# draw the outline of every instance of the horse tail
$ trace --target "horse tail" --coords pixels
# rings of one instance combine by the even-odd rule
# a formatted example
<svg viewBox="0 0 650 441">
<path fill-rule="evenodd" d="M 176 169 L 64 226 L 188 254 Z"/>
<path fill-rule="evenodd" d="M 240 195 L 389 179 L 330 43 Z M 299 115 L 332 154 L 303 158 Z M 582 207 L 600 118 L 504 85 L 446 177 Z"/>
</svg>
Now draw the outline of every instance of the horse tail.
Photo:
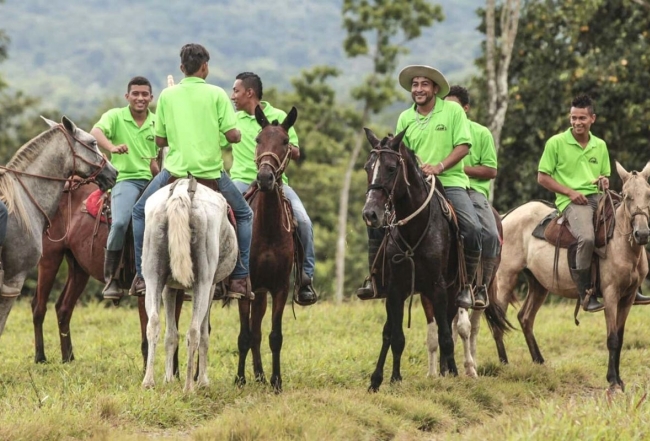
<svg viewBox="0 0 650 441">
<path fill-rule="evenodd" d="M 186 185 L 176 185 L 169 197 L 166 203 L 166 211 L 168 219 L 168 247 L 172 277 L 182 285 L 186 287 L 192 286 L 194 277 L 192 260 L 191 255 L 191 236 L 190 219 L 192 204 Z"/>
<path fill-rule="evenodd" d="M 493 334 L 495 330 L 505 333 L 515 328 L 509 321 L 503 308 L 497 303 L 496 280 L 493 279 L 488 288 L 488 293 L 489 303 L 484 312 L 488 326 Z"/>
</svg>

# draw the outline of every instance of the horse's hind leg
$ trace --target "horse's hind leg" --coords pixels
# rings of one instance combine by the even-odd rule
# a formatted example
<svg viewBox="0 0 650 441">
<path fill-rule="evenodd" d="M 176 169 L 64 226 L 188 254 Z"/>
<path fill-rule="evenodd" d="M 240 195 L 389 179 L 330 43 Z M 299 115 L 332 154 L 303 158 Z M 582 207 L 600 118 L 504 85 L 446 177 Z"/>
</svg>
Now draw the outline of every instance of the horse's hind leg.
<svg viewBox="0 0 650 441">
<path fill-rule="evenodd" d="M 209 384 L 209 379 L 207 373 L 207 368 L 208 354 L 210 331 L 209 333 L 210 311 L 214 291 L 212 289 L 209 296 L 208 309 L 201 326 L 199 349 L 197 379 L 197 387 L 207 387 Z"/>
<path fill-rule="evenodd" d="M 455 319 L 454 320 L 455 327 L 459 336 L 461 337 L 463 345 L 465 361 L 464 366 L 466 375 L 473 378 L 477 377 L 476 365 L 472 356 L 470 342 L 472 327 L 467 309 L 463 308 L 459 308 Z"/>
<path fill-rule="evenodd" d="M 64 291 L 57 301 L 55 308 L 57 316 L 62 356 L 62 362 L 68 362 L 73 361 L 74 357 L 70 331 L 70 323 L 75 306 L 84 289 L 88 282 L 89 276 L 72 256 L 68 255 L 66 258 L 68 265 L 68 277 Z"/>
<path fill-rule="evenodd" d="M 470 351 L 475 367 L 479 366 L 478 365 L 477 356 L 477 340 L 480 328 L 481 318 L 483 314 L 483 310 L 473 310 L 470 316 L 471 329 L 470 338 Z"/>
<path fill-rule="evenodd" d="M 401 358 L 405 345 L 405 337 L 403 329 L 404 301 L 400 298 L 394 298 L 397 296 L 393 296 L 393 299 L 387 299 L 387 303 L 391 303 L 391 307 L 393 308 L 393 315 L 390 346 L 393 358 L 393 368 L 391 376 L 391 383 L 399 382 L 402 380 L 401 371 Z"/>
<path fill-rule="evenodd" d="M 533 332 L 534 323 L 537 312 L 544 302 L 548 295 L 548 291 L 544 288 L 530 272 L 525 272 L 528 279 L 528 292 L 526 298 L 518 315 L 518 319 L 521 325 L 533 362 L 543 364 L 545 359 L 542 356 Z"/>
<path fill-rule="evenodd" d="M 611 305 L 606 301 L 605 315 L 607 330 L 607 345 L 609 354 L 609 358 L 607 374 L 607 380 L 610 386 L 609 390 L 612 392 L 624 391 L 624 383 L 620 377 L 620 356 L 623 345 L 624 334 L 626 321 L 633 303 L 636 292 L 633 292 L 617 301 L 617 305 Z M 609 295 L 616 296 L 616 292 L 611 293 L 611 289 L 608 288 L 602 295 L 607 300 Z"/>
<path fill-rule="evenodd" d="M 271 384 L 276 392 L 280 392 L 282 389 L 281 366 L 281 351 L 283 342 L 282 325 L 283 314 L 288 295 L 289 287 L 285 286 L 282 291 L 276 293 L 272 296 L 273 300 L 272 313 L 272 329 L 269 338 L 269 345 L 272 352 L 272 367 Z"/>
<path fill-rule="evenodd" d="M 494 302 L 501 307 L 505 317 L 511 298 L 515 298 L 513 292 L 517 283 L 518 273 L 516 270 L 510 270 L 504 265 L 500 265 L 495 276 L 495 277 L 488 289 L 490 302 Z M 501 363 L 508 364 L 508 359 L 504 341 L 504 331 L 495 327 L 493 329 L 493 336 L 497 349 L 498 356 Z"/>
<path fill-rule="evenodd" d="M 165 382 L 171 382 L 174 377 L 174 357 L 178 352 L 179 335 L 177 325 L 175 314 L 176 308 L 176 290 L 165 286 L 162 293 L 163 303 L 166 314 L 165 350 L 166 357 L 165 370 Z"/>
<path fill-rule="evenodd" d="M 149 388 L 153 387 L 155 383 L 154 378 L 154 364 L 156 347 L 158 342 L 160 331 L 160 323 L 159 312 L 161 300 L 161 296 L 164 283 L 162 278 L 157 277 L 147 279 L 147 290 L 145 296 L 145 303 L 148 320 L 147 327 L 147 335 L 148 347 L 147 360 L 144 379 L 142 384 L 144 388 Z"/>
<path fill-rule="evenodd" d="M 262 323 L 268 304 L 266 289 L 261 291 L 256 291 L 254 300 L 251 309 L 251 317 L 250 321 L 252 340 L 251 350 L 253 362 L 253 366 L 255 378 L 257 382 L 265 383 L 266 380 L 261 357 Z"/>
<path fill-rule="evenodd" d="M 428 323 L 427 326 L 427 340 L 428 362 L 428 368 L 427 377 L 434 377 L 438 375 L 437 354 L 439 345 L 438 340 L 438 332 L 437 325 L 433 316 L 433 310 L 430 302 L 425 302 L 423 297 L 422 303 Z"/>
<path fill-rule="evenodd" d="M 238 354 L 239 352 L 238 367 L 235 382 L 237 385 L 242 386 L 246 384 L 245 371 L 247 355 L 251 347 L 252 341 L 252 336 L 250 324 L 251 302 L 248 298 L 242 298 L 238 300 L 238 305 L 240 321 L 240 332 L 238 338 Z"/>
<path fill-rule="evenodd" d="M 184 392 L 188 393 L 194 391 L 194 372 L 195 354 L 200 351 L 199 347 L 202 342 L 201 338 L 201 333 L 204 326 L 207 330 L 206 316 L 209 316 L 210 303 L 212 300 L 211 283 L 211 279 L 206 280 L 195 280 L 193 289 L 194 293 L 192 305 L 193 310 L 190 325 L 187 334 L 187 368 Z M 199 372 L 198 378 L 207 384 L 207 372 Z M 196 262 L 197 267 L 208 268 L 206 261 Z M 216 268 L 211 272 L 206 269 L 204 272 L 210 274 L 215 274 Z M 206 338 L 203 343 L 207 345 L 208 341 Z M 207 358 L 207 346 L 204 350 Z"/>
<path fill-rule="evenodd" d="M 44 351 L 43 325 L 44 320 L 47 310 L 47 302 L 55 280 L 57 271 L 64 257 L 64 252 L 58 253 L 49 253 L 47 258 L 42 258 L 38 266 L 38 274 L 36 294 L 32 300 L 32 310 L 35 341 L 35 363 L 42 363 L 46 362 L 45 349 Z M 69 282 L 69 276 L 64 289 L 65 291 Z"/>
</svg>

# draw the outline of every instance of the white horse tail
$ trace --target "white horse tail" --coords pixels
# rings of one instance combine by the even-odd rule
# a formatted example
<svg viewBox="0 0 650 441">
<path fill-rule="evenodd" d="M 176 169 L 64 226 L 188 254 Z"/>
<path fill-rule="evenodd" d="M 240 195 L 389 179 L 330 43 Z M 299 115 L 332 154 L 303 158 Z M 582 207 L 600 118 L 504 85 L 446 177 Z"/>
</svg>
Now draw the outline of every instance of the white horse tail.
<svg viewBox="0 0 650 441">
<path fill-rule="evenodd" d="M 166 210 L 168 221 L 168 248 L 170 259 L 170 266 L 173 278 L 183 286 L 188 287 L 192 286 L 194 278 L 192 258 L 191 255 L 191 230 L 190 226 L 191 202 L 187 189 L 187 185 L 176 185 L 176 187 L 166 202 Z"/>
</svg>

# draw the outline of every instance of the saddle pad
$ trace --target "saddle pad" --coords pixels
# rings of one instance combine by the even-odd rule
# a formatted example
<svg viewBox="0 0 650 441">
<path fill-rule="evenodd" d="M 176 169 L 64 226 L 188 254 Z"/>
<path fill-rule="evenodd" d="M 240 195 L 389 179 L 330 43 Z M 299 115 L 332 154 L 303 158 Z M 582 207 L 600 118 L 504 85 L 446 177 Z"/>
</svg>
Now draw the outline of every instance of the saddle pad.
<svg viewBox="0 0 650 441">
<path fill-rule="evenodd" d="M 104 192 L 99 189 L 97 189 L 88 196 L 84 203 L 85 211 L 89 214 L 96 219 L 98 215 L 102 209 L 104 205 L 105 200 L 108 205 L 109 201 L 103 198 Z M 110 223 L 110 217 L 108 220 L 104 213 L 102 213 L 101 222 Z"/>
</svg>

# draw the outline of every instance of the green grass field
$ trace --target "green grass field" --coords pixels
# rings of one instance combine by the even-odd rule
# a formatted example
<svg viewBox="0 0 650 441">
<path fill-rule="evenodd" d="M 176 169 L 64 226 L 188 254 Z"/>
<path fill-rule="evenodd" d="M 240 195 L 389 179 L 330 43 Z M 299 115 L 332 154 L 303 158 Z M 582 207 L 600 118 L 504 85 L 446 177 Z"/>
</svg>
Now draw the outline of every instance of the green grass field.
<svg viewBox="0 0 650 441">
<path fill-rule="evenodd" d="M 46 318 L 46 348 L 49 364 L 33 364 L 33 331 L 28 298 L 16 303 L 0 341 L 0 440 L 124 439 L 265 440 L 303 439 L 308 440 L 429 440 L 433 439 L 536 440 L 596 439 L 601 440 L 640 440 L 649 438 L 650 409 L 646 397 L 650 384 L 648 315 L 650 308 L 634 307 L 629 319 L 620 368 L 627 392 L 611 397 L 606 394 L 606 351 L 603 314 L 581 315 L 582 323 L 577 329 L 572 321 L 573 304 L 545 305 L 538 316 L 536 329 L 540 348 L 547 361 L 545 366 L 532 365 L 522 334 L 515 330 L 506 340 L 511 365 L 499 366 L 494 344 L 484 321 L 479 340 L 479 378 L 427 378 L 426 329 L 422 309 L 414 302 L 412 329 L 405 329 L 407 344 L 402 360 L 402 384 L 390 385 L 390 355 L 383 385 L 377 395 L 366 392 L 379 349 L 385 310 L 381 302 L 354 302 L 341 306 L 325 303 L 297 309 L 295 321 L 289 307 L 284 314 L 283 393 L 276 396 L 268 385 L 253 383 L 250 356 L 247 372 L 248 385 L 240 389 L 234 386 L 237 357 L 236 339 L 239 327 L 236 308 L 223 309 L 214 303 L 209 365 L 210 387 L 184 396 L 181 381 L 163 384 L 164 345 L 158 345 L 155 389 L 142 390 L 143 377 L 137 311 L 131 307 L 108 308 L 96 303 L 77 308 L 71 325 L 76 361 L 62 365 L 52 304 Z M 190 311 L 187 307 L 181 319 L 181 373 L 186 366 L 184 340 Z M 269 323 L 266 319 L 263 352 L 266 374 L 270 375 Z M 456 360 L 462 372 L 462 347 L 456 346 Z M 517 323 L 512 307 L 508 316 Z"/>
</svg>

